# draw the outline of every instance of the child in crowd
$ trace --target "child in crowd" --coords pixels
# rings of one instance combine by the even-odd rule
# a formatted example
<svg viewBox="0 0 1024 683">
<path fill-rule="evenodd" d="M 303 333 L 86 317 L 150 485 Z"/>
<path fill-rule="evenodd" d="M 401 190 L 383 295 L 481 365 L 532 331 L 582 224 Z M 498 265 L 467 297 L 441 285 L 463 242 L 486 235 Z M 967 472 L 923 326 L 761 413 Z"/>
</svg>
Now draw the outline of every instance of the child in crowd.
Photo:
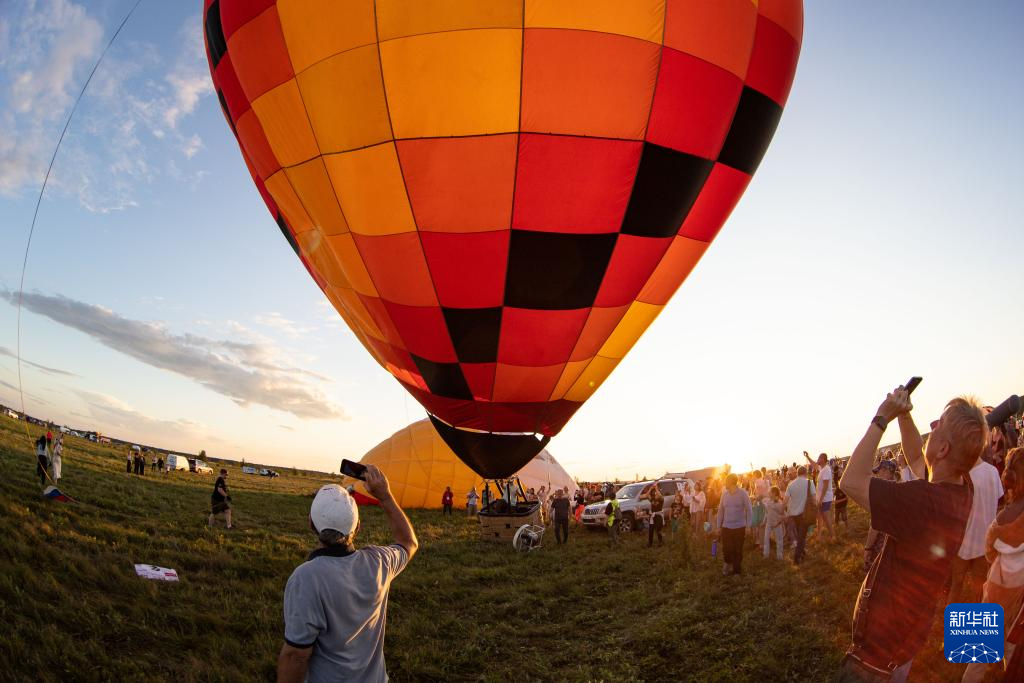
<svg viewBox="0 0 1024 683">
<path fill-rule="evenodd" d="M 844 528 L 844 532 L 848 530 L 848 522 L 847 509 L 848 497 L 844 491 L 840 488 L 836 488 L 835 492 L 833 509 L 834 519 L 834 526 L 837 532 L 841 521 Z"/>
<path fill-rule="evenodd" d="M 779 560 L 783 560 L 784 545 L 783 536 L 785 516 L 785 510 L 781 492 L 778 486 L 771 486 L 769 497 L 764 503 L 765 513 L 765 520 L 763 542 L 763 555 L 766 559 L 770 557 L 771 539 L 774 535 L 776 546 L 776 555 Z"/>
</svg>

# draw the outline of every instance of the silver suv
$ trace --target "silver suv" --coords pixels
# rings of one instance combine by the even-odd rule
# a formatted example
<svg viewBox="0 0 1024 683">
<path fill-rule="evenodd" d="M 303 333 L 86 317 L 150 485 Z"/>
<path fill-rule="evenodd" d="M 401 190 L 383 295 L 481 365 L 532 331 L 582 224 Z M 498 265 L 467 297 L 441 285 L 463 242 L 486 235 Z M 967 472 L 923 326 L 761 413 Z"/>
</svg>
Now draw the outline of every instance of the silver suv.
<svg viewBox="0 0 1024 683">
<path fill-rule="evenodd" d="M 664 509 L 667 511 L 671 504 L 671 499 L 684 483 L 689 483 L 692 491 L 694 484 L 690 479 L 664 479 L 639 482 L 623 486 L 615 496 L 619 503 L 619 532 L 628 532 L 641 528 L 644 521 L 650 517 L 651 511 L 648 496 L 652 486 L 657 485 L 659 490 L 666 499 Z M 605 511 L 610 499 L 587 505 L 581 516 L 581 522 L 588 527 L 605 528 L 607 521 Z"/>
</svg>

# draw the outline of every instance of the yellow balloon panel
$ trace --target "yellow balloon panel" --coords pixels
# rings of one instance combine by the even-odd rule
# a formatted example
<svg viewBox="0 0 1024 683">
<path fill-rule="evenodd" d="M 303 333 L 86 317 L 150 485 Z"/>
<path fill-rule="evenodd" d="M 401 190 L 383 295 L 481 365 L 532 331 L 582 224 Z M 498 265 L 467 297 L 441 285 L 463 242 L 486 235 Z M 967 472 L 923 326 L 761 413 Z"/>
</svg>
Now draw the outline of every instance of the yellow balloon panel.
<svg viewBox="0 0 1024 683">
<path fill-rule="evenodd" d="M 278 0 L 277 5 L 282 30 L 294 70 L 298 73 L 326 58 L 353 48 L 376 43 L 376 31 L 373 0 Z"/>
<path fill-rule="evenodd" d="M 522 28 L 522 0 L 417 0 L 411 3 L 406 0 L 377 0 L 376 5 L 379 29 L 379 41 L 385 41 L 406 36 L 471 29 L 492 28 Z"/>
<path fill-rule="evenodd" d="M 297 80 L 321 154 L 341 152 L 392 140 L 389 118 L 376 45 L 369 45 L 341 53 L 320 62 L 298 75 Z"/>
<path fill-rule="evenodd" d="M 464 505 L 466 493 L 475 486 L 479 494 L 482 490 L 483 481 L 455 456 L 440 438 L 427 419 L 415 423 L 397 432 L 370 451 L 360 460 L 364 464 L 373 464 L 380 468 L 388 478 L 392 492 L 400 506 L 404 508 L 440 508 L 442 495 L 446 486 L 451 486 L 457 505 Z M 369 495 L 364 486 L 360 482 L 359 489 Z"/>
<path fill-rule="evenodd" d="M 383 144 L 342 154 L 324 156 L 329 175 L 339 198 L 351 231 L 362 235 L 384 235 L 417 231 L 409 204 L 393 141 Z"/>
<path fill-rule="evenodd" d="M 517 131 L 519 122 L 520 75 L 522 60 L 522 31 L 511 29 L 487 29 L 428 34 L 392 40 L 379 44 L 389 107 L 396 138 L 405 138 L 491 134 Z"/>
<path fill-rule="evenodd" d="M 661 45 L 664 24 L 665 0 L 526 0 L 526 28 L 567 28 L 594 31 L 629 36 Z"/>
<path fill-rule="evenodd" d="M 441 499 L 447 485 L 451 487 L 456 508 L 465 508 L 466 495 L 474 486 L 480 495 L 483 490 L 483 480 L 458 459 L 437 433 L 426 418 L 400 430 L 368 452 L 361 460 L 361 464 L 373 464 L 380 468 L 388 478 L 393 495 L 402 508 L 442 508 Z M 574 493 L 576 486 L 572 478 L 545 449 L 519 472 L 524 488 L 544 486 L 549 489 L 567 487 Z M 362 483 L 357 481 L 357 490 L 369 495 Z"/>
<path fill-rule="evenodd" d="M 252 102 L 252 107 L 261 124 L 271 149 L 282 166 L 290 166 L 307 161 L 319 155 L 319 151 L 297 83 L 292 79 L 267 92 Z"/>
<path fill-rule="evenodd" d="M 334 235 L 350 232 L 342 212 L 322 158 L 316 158 L 304 164 L 286 169 L 285 172 L 295 192 L 302 197 L 304 206 L 315 226 L 325 235 Z"/>
</svg>

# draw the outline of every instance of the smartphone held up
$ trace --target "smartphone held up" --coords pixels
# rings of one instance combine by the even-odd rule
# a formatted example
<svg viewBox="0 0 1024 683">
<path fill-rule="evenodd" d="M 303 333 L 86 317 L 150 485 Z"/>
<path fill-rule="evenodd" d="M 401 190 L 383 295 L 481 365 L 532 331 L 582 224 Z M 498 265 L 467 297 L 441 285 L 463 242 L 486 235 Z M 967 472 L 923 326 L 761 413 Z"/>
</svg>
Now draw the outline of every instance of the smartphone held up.
<svg viewBox="0 0 1024 683">
<path fill-rule="evenodd" d="M 365 482 L 365 474 L 368 466 L 346 459 L 342 459 L 340 471 L 342 475 L 352 477 Z"/>
</svg>

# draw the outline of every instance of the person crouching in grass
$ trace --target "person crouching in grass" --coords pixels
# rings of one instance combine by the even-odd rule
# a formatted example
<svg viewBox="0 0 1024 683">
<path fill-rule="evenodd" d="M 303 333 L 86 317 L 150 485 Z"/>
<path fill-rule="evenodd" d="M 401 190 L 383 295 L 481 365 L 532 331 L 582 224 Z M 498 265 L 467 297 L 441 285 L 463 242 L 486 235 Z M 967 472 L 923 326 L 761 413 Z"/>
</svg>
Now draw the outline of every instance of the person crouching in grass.
<svg viewBox="0 0 1024 683">
<path fill-rule="evenodd" d="M 392 545 L 355 548 L 355 538 L 360 528 L 358 507 L 347 491 L 335 484 L 324 485 L 317 493 L 311 505 L 308 523 L 320 544 L 288 579 L 284 595 L 285 642 L 279 654 L 277 677 L 279 683 L 342 681 L 388 681 L 383 650 L 390 583 L 407 565 L 418 549 L 418 543 L 413 527 L 391 494 L 387 478 L 375 465 L 368 465 L 366 472 L 366 488 L 378 501 L 387 519 L 393 541 Z"/>
<path fill-rule="evenodd" d="M 925 448 L 911 414 L 912 406 L 908 392 L 901 385 L 886 397 L 871 420 L 865 434 L 851 456 L 840 483 L 849 498 L 870 512 L 872 528 L 885 534 L 882 549 L 865 578 L 854 611 L 852 642 L 840 666 L 837 681 L 906 681 L 914 658 L 928 637 L 935 612 L 944 595 L 943 588 L 964 535 L 972 506 L 973 492 L 969 472 L 980 457 L 989 437 L 983 409 L 973 399 L 957 398 L 950 401 L 932 429 Z M 889 422 L 898 419 L 904 452 L 917 479 L 905 482 L 886 481 L 871 475 L 873 457 Z"/>
</svg>

